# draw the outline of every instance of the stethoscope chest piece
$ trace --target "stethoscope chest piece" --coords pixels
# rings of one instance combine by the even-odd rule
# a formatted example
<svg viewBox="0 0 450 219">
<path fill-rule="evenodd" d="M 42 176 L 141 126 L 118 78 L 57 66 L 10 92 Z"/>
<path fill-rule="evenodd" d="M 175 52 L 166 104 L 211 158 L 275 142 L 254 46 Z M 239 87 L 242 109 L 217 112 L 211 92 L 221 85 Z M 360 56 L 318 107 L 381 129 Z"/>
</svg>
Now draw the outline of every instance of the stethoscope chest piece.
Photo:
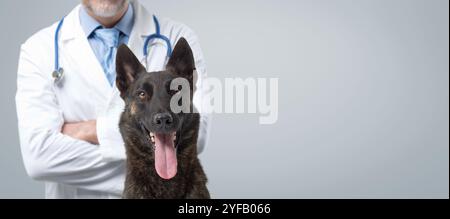
<svg viewBox="0 0 450 219">
<path fill-rule="evenodd" d="M 64 76 L 64 72 L 63 68 L 58 68 L 58 69 L 53 71 L 52 76 L 54 80 L 55 84 L 61 84 L 61 80 L 62 81 Z"/>
</svg>

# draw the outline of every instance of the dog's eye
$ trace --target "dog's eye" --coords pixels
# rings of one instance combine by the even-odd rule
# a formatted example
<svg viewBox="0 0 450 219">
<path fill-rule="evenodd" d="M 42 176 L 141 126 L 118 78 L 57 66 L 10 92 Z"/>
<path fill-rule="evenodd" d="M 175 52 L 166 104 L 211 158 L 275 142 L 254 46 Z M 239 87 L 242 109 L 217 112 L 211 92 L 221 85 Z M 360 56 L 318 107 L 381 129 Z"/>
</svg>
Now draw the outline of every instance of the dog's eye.
<svg viewBox="0 0 450 219">
<path fill-rule="evenodd" d="M 144 100 L 147 96 L 147 94 L 143 91 L 139 91 L 138 93 L 138 97 L 142 100 Z"/>
</svg>

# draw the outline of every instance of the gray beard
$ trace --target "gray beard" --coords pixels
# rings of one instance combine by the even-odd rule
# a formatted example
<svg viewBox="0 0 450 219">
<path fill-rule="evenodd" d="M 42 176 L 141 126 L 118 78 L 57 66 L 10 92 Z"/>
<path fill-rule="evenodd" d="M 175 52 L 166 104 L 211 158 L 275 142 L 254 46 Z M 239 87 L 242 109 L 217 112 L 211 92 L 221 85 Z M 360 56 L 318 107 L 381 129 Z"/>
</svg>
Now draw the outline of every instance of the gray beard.
<svg viewBox="0 0 450 219">
<path fill-rule="evenodd" d="M 128 5 L 129 1 L 130 0 L 124 0 L 118 4 L 112 4 L 111 6 L 107 0 L 103 0 L 103 2 L 99 5 L 95 7 L 94 8 L 91 4 L 85 5 L 84 6 L 96 16 L 104 18 L 107 18 L 115 16 L 119 12 L 125 7 Z"/>
</svg>

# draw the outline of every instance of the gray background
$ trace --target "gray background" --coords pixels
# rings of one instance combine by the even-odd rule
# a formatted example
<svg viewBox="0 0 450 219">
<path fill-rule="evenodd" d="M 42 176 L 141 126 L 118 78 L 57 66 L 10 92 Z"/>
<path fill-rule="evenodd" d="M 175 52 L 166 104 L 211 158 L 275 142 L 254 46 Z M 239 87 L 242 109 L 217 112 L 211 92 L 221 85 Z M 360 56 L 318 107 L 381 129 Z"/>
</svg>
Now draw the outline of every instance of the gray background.
<svg viewBox="0 0 450 219">
<path fill-rule="evenodd" d="M 310 0 L 306 1 L 288 0 L 237 0 L 217 1 L 141 0 L 150 10 L 186 23 L 198 33 L 207 60 L 210 75 L 216 77 L 279 77 L 279 119 L 277 125 L 259 126 L 257 115 L 214 115 L 209 148 L 200 156 L 210 180 L 209 187 L 214 198 L 449 198 L 449 2 L 445 0 Z M 38 1 L 2 0 L 0 4 L 1 47 L 0 60 L 1 71 L 0 110 L 0 198 L 42 198 L 44 193 L 43 184 L 31 180 L 26 176 L 19 150 L 14 98 L 19 45 L 34 32 L 53 23 L 71 10 L 79 1 L 42 0 Z"/>
</svg>

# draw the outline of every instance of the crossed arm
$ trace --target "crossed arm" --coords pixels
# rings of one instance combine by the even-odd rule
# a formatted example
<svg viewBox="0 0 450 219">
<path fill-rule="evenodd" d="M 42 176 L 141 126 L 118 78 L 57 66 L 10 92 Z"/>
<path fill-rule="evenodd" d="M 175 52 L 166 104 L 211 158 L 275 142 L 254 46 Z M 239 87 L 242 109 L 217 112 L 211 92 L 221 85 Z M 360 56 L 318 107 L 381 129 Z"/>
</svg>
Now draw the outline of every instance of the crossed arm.
<svg viewBox="0 0 450 219">
<path fill-rule="evenodd" d="M 90 121 L 71 123 L 64 123 L 64 124 L 61 131 L 62 134 L 69 136 L 76 139 L 86 141 L 92 144 L 98 145 L 99 141 L 97 137 L 96 126 L 96 120 L 90 120 Z"/>
</svg>

